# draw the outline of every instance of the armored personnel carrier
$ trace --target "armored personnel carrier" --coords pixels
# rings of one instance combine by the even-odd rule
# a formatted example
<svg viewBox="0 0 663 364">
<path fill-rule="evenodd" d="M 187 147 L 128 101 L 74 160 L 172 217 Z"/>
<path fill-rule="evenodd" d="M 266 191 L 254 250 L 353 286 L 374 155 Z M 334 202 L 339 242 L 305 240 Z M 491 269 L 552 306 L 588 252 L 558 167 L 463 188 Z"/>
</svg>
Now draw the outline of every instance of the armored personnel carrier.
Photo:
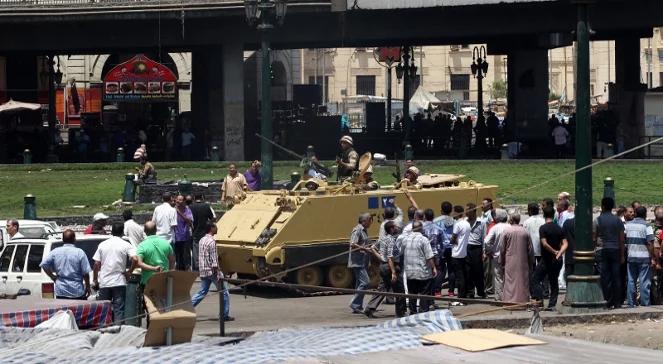
<svg viewBox="0 0 663 364">
<path fill-rule="evenodd" d="M 362 188 L 361 178 L 340 183 L 328 183 L 317 180 L 301 181 L 290 190 L 276 190 L 247 193 L 245 199 L 224 214 L 217 224 L 218 230 L 216 237 L 221 266 L 226 273 L 236 273 L 243 278 L 251 278 L 275 275 L 281 280 L 293 283 L 340 288 L 351 287 L 353 280 L 352 271 L 347 268 L 348 238 L 361 213 L 368 212 L 374 216 L 374 221 L 369 230 L 369 237 L 377 240 L 379 227 L 383 219 L 383 208 L 397 205 L 405 212 L 410 205 L 405 190 L 409 192 L 421 209 L 431 208 L 439 215 L 441 202 L 448 201 L 455 205 L 474 203 L 480 206 L 481 201 L 487 197 L 495 199 L 497 187 L 464 180 L 464 175 L 432 175 L 421 175 L 416 186 L 409 186 L 404 182 L 396 186 L 382 187 L 376 190 L 366 190 Z M 377 265 L 373 264 L 370 273 L 373 282 L 377 282 Z M 286 274 L 277 274 L 292 268 L 312 263 L 316 263 Z M 362 157 L 358 177 L 366 170 L 366 158 Z"/>
</svg>

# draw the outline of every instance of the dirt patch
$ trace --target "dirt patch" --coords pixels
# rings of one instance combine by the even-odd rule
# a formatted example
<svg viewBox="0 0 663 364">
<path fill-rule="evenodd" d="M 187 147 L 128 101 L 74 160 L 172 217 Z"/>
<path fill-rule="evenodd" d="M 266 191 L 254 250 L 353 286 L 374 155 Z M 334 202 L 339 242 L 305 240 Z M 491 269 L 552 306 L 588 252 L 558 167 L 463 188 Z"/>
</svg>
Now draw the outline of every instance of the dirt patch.
<svg viewBox="0 0 663 364">
<path fill-rule="evenodd" d="M 559 336 L 604 343 L 614 344 L 660 350 L 663 350 L 663 320 L 659 319 L 649 319 L 637 321 L 631 320 L 624 322 L 619 322 L 613 321 L 609 323 L 599 324 L 576 324 L 544 327 L 544 333 L 548 335 Z"/>
</svg>

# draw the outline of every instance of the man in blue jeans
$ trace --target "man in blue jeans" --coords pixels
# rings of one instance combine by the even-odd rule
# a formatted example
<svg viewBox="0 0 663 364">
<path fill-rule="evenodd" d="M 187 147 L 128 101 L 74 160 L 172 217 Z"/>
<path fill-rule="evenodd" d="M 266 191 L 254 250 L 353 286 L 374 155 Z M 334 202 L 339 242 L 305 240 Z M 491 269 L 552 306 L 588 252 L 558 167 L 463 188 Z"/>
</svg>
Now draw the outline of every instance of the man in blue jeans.
<svg viewBox="0 0 663 364">
<path fill-rule="evenodd" d="M 192 303 L 195 308 L 208 293 L 210 286 L 213 283 L 218 290 L 223 289 L 224 305 L 224 321 L 234 321 L 233 317 L 229 316 L 229 295 L 226 283 L 218 281 L 223 277 L 223 273 L 219 270 L 218 257 L 214 236 L 217 232 L 217 228 L 215 222 L 208 222 L 206 228 L 206 235 L 199 241 L 199 272 L 201 280 L 201 289 L 192 298 Z"/>
<path fill-rule="evenodd" d="M 441 250 L 438 253 L 438 264 L 437 268 L 438 274 L 434 280 L 433 287 L 434 294 L 441 296 L 442 284 L 448 273 L 448 291 L 452 296 L 455 288 L 455 273 L 452 267 L 452 259 L 451 255 L 452 251 L 450 240 L 453 233 L 453 229 L 455 221 L 451 215 L 453 207 L 451 203 L 445 200 L 441 205 L 441 215 L 433 220 L 433 223 L 437 225 L 440 230 L 440 234 L 439 239 L 440 243 L 437 247 Z"/>
<path fill-rule="evenodd" d="M 613 198 L 602 198 L 601 205 L 602 212 L 594 221 L 593 237 L 595 244 L 595 248 L 600 248 L 600 266 L 601 284 L 604 296 L 608 308 L 617 308 L 621 307 L 623 300 L 621 277 L 620 268 L 624 261 L 624 243 L 625 239 L 624 230 L 624 225 L 618 216 L 611 214 L 615 204 Z"/>
<path fill-rule="evenodd" d="M 368 269 L 370 253 L 370 242 L 368 238 L 367 229 L 372 225 L 372 216 L 368 213 L 364 213 L 359 216 L 358 223 L 352 231 L 350 238 L 348 263 L 348 267 L 352 269 L 355 277 L 355 289 L 360 290 L 364 290 L 368 288 L 369 280 L 367 269 Z M 364 297 L 364 293 L 356 293 L 351 301 L 350 306 L 352 313 L 358 314 L 362 314 L 364 310 L 363 303 Z"/>
<path fill-rule="evenodd" d="M 647 209 L 643 206 L 638 206 L 635 210 L 635 219 L 626 223 L 625 228 L 626 241 L 628 252 L 627 271 L 628 275 L 627 282 L 627 302 L 630 307 L 635 307 L 636 303 L 636 279 L 640 284 L 640 305 L 645 306 L 650 306 L 651 267 L 656 265 L 653 247 L 654 238 L 653 229 L 646 221 Z"/>
</svg>

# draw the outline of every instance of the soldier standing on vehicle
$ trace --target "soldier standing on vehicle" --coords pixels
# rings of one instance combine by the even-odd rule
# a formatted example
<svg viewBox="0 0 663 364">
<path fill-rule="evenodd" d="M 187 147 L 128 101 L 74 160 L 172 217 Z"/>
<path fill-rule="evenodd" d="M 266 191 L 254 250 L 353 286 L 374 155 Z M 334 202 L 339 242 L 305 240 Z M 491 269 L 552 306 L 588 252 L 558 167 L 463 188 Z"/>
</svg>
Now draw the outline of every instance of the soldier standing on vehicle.
<svg viewBox="0 0 663 364">
<path fill-rule="evenodd" d="M 359 157 L 358 153 L 353 149 L 353 141 L 352 137 L 346 135 L 340 139 L 341 153 L 340 157 L 337 157 L 336 162 L 338 166 L 338 177 L 341 178 L 352 177 L 353 174 L 357 169 Z"/>
</svg>

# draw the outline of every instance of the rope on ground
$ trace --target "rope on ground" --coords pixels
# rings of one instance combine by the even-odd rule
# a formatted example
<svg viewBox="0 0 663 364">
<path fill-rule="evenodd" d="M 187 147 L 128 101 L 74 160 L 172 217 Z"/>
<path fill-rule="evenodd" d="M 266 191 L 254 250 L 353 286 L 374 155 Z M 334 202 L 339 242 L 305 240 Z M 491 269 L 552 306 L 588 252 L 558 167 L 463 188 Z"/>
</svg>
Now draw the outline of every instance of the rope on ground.
<svg viewBox="0 0 663 364">
<path fill-rule="evenodd" d="M 522 308 L 537 307 L 541 305 L 542 301 L 533 301 L 535 302 L 530 302 L 494 308 L 479 311 L 468 313 L 463 314 L 455 317 L 459 319 L 467 317 L 472 316 L 504 310 L 506 310 Z"/>
<path fill-rule="evenodd" d="M 254 285 L 281 288 L 294 288 L 314 290 L 333 290 L 344 293 L 354 294 L 358 293 L 378 295 L 388 297 L 393 297 L 426 300 L 453 302 L 458 302 L 470 304 L 481 304 L 496 305 L 510 307 L 514 307 L 520 305 L 519 303 L 498 301 L 487 299 L 459 298 L 457 297 L 440 297 L 429 295 L 409 294 L 370 290 L 361 290 L 349 288 L 338 288 L 322 286 L 289 283 L 266 281 L 268 282 L 242 279 L 222 278 L 226 282 L 243 286 L 248 285 Z"/>
</svg>

